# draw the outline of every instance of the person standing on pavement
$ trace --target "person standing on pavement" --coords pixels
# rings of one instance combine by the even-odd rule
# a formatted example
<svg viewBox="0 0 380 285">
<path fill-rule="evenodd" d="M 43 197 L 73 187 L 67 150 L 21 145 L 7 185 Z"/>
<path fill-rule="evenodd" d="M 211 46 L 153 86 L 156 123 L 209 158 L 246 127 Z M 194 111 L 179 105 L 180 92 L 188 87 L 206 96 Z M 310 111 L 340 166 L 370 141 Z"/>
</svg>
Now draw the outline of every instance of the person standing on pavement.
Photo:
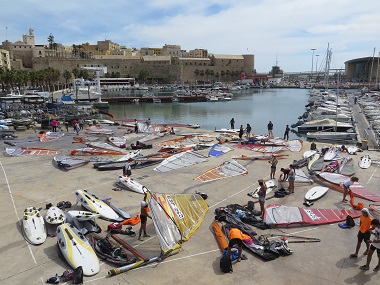
<svg viewBox="0 0 380 285">
<path fill-rule="evenodd" d="M 246 129 L 246 138 L 249 139 L 250 137 L 251 132 L 252 128 L 251 128 L 250 124 L 247 124 Z"/>
<path fill-rule="evenodd" d="M 290 170 L 288 176 L 288 180 L 289 184 L 288 188 L 289 194 L 294 193 L 295 183 L 295 167 L 291 164 L 289 167 Z"/>
<path fill-rule="evenodd" d="M 235 121 L 233 117 L 230 121 L 230 125 L 231 129 L 234 129 L 235 127 Z"/>
<path fill-rule="evenodd" d="M 273 124 L 270 120 L 267 126 L 268 132 L 268 136 L 271 137 L 273 136 Z"/>
<path fill-rule="evenodd" d="M 371 235 L 371 230 L 374 230 L 371 226 L 372 219 L 369 215 L 369 211 L 367 208 L 363 208 L 361 216 L 359 218 L 360 220 L 359 231 L 357 235 L 358 240 L 357 243 L 355 253 L 350 255 L 351 258 L 355 258 L 358 257 L 359 249 L 360 251 L 361 243 L 364 241 L 366 244 L 366 249 L 363 255 L 367 255 L 369 251 L 370 243 L 369 243 Z"/>
<path fill-rule="evenodd" d="M 143 237 L 149 237 L 151 236 L 147 234 L 146 229 L 147 219 L 150 218 L 150 219 L 152 218 L 149 214 L 149 210 L 148 203 L 144 200 L 146 200 L 146 196 L 145 196 L 143 201 L 141 201 L 141 213 L 140 211 L 141 226 L 139 232 L 139 236 L 138 240 L 143 241 Z M 144 234 L 142 237 L 142 233 Z"/>
<path fill-rule="evenodd" d="M 262 179 L 258 181 L 260 188 L 258 192 L 259 201 L 260 207 L 260 215 L 262 219 L 264 218 L 264 214 L 265 206 L 266 195 L 267 187 L 264 181 Z"/>
<path fill-rule="evenodd" d="M 132 174 L 131 170 L 131 166 L 129 162 L 129 159 L 125 164 L 123 168 L 123 176 L 128 177 L 130 177 Z"/>
<path fill-rule="evenodd" d="M 239 131 L 239 140 L 241 143 L 242 139 L 244 132 L 243 125 L 241 125 Z"/>
<path fill-rule="evenodd" d="M 287 140 L 289 140 L 289 134 L 290 130 L 289 125 L 286 125 L 285 132 L 284 133 L 284 137 L 283 138 Z"/>
<path fill-rule="evenodd" d="M 378 219 L 373 219 L 370 225 L 375 227 L 374 233 L 373 231 L 374 236 L 375 236 L 373 241 L 369 241 L 370 245 L 370 248 L 367 256 L 367 260 L 365 265 L 358 267 L 362 270 L 369 270 L 369 266 L 374 252 L 377 251 L 378 261 L 378 262 L 377 266 L 372 270 L 376 271 L 380 270 L 380 223 Z"/>
<path fill-rule="evenodd" d="M 275 179 L 276 165 L 277 167 L 278 161 L 277 157 L 273 154 L 272 155 L 272 156 L 268 162 L 269 163 L 271 164 L 270 175 L 270 179 Z"/>
</svg>

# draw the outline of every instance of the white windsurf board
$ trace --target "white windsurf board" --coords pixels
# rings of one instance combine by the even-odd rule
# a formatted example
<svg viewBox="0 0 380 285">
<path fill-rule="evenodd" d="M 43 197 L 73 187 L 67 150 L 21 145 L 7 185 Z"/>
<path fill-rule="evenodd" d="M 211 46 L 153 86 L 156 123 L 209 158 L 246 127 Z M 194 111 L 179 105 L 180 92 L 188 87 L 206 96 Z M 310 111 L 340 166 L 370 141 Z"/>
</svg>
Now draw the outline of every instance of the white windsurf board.
<svg viewBox="0 0 380 285">
<path fill-rule="evenodd" d="M 372 162 L 370 157 L 369 155 L 365 155 L 361 157 L 359 163 L 358 163 L 360 168 L 365 169 L 369 168 Z"/>
<path fill-rule="evenodd" d="M 62 254 L 72 269 L 82 266 L 84 276 L 90 276 L 94 275 L 99 272 L 100 267 L 99 260 L 93 249 L 84 235 L 77 229 L 73 226 L 69 224 L 63 224 L 58 227 L 57 232 L 57 240 L 58 246 Z"/>
<path fill-rule="evenodd" d="M 55 206 L 53 206 L 49 208 L 44 217 L 46 222 L 50 224 L 60 224 L 64 222 L 65 222 L 65 216 L 63 211 L 59 208 Z"/>
<path fill-rule="evenodd" d="M 122 187 L 123 188 L 136 192 L 141 194 L 145 194 L 147 192 L 146 187 L 140 184 L 140 183 L 129 177 L 127 177 L 120 175 L 119 178 L 119 182 L 118 180 L 117 185 Z"/>
<path fill-rule="evenodd" d="M 21 229 L 22 229 L 22 233 L 25 239 L 30 243 L 34 245 L 39 245 L 45 242 L 47 237 L 47 232 L 45 223 L 43 218 L 40 212 L 40 209 L 33 207 L 27 207 L 24 211 Z"/>
<path fill-rule="evenodd" d="M 307 191 L 307 192 L 305 195 L 305 200 L 308 201 L 314 201 L 320 198 L 324 195 L 326 194 L 326 193 L 329 189 L 328 187 L 316 186 Z"/>
</svg>

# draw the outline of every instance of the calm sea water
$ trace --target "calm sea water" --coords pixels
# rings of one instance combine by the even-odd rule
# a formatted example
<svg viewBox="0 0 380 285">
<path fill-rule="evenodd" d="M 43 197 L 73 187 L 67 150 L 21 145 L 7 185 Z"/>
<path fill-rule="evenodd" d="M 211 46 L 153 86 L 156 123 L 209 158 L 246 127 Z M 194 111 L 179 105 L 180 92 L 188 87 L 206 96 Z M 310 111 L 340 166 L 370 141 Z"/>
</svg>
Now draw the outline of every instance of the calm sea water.
<svg viewBox="0 0 380 285">
<path fill-rule="evenodd" d="M 125 103 L 119 103 L 111 104 L 109 112 L 114 115 L 114 120 L 131 119 L 145 120 L 150 118 L 152 123 L 171 123 L 200 124 L 201 128 L 211 130 L 225 128 L 231 128 L 229 123 L 232 116 L 235 120 L 235 128 L 239 128 L 241 124 L 245 128 L 248 122 L 252 128 L 252 133 L 261 134 L 267 134 L 267 124 L 271 120 L 274 126 L 274 136 L 283 136 L 286 125 L 290 125 L 298 121 L 298 117 L 305 112 L 305 106 L 308 100 L 308 90 L 304 89 L 270 89 L 247 90 L 235 93 L 232 101 L 204 102 L 180 103 L 141 103 L 137 104 Z M 290 139 L 294 139 L 300 137 L 294 133 L 290 133 Z"/>
</svg>

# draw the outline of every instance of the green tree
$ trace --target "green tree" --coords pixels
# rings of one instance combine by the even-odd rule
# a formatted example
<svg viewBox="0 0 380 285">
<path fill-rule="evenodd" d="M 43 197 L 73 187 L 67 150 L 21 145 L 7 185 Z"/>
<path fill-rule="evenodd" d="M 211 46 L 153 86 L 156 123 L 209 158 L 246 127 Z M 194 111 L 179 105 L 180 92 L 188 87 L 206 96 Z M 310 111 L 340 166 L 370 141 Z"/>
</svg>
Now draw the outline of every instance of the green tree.
<svg viewBox="0 0 380 285">
<path fill-rule="evenodd" d="M 196 77 L 197 79 L 200 73 L 199 69 L 196 69 L 195 68 L 194 73 Z"/>
<path fill-rule="evenodd" d="M 142 70 L 140 70 L 138 77 L 139 82 L 141 82 L 145 83 L 145 81 L 148 77 L 150 74 L 148 73 L 150 72 L 144 69 Z"/>
<path fill-rule="evenodd" d="M 68 82 L 72 77 L 72 73 L 67 70 L 64 70 L 63 75 L 63 76 L 65 79 L 65 88 L 67 88 Z"/>
<path fill-rule="evenodd" d="M 77 78 L 79 77 L 80 70 L 76 68 L 75 67 L 72 71 L 72 73 L 76 79 Z"/>
<path fill-rule="evenodd" d="M 50 33 L 50 35 L 48 37 L 49 49 L 53 49 L 54 39 L 54 37 L 52 33 Z"/>
</svg>

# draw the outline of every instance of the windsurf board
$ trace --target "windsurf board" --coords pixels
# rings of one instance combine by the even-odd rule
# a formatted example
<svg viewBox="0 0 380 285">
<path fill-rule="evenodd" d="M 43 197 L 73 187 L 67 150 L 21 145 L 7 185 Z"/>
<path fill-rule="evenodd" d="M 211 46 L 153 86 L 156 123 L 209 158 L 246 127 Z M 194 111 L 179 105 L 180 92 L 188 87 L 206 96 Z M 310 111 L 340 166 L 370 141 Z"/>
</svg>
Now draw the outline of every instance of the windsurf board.
<svg viewBox="0 0 380 285">
<path fill-rule="evenodd" d="M 80 232 L 73 226 L 69 224 L 63 224 L 58 227 L 57 232 L 58 246 L 63 256 L 70 266 L 74 269 L 78 267 L 78 266 L 82 266 L 84 276 L 90 276 L 94 275 L 99 272 L 100 267 L 99 260 L 93 249 L 84 235 Z"/>
<path fill-rule="evenodd" d="M 78 220 L 79 221 L 84 221 L 93 220 L 100 217 L 100 214 L 87 211 L 71 210 L 67 212 L 70 216 Z"/>
<path fill-rule="evenodd" d="M 45 226 L 44 220 L 40 212 L 40 209 L 33 207 L 29 207 L 24 210 L 21 229 L 22 229 L 22 233 L 25 239 L 30 243 L 34 245 L 39 245 L 45 242 L 47 235 L 46 224 Z"/>
<path fill-rule="evenodd" d="M 60 208 L 54 206 L 49 208 L 44 217 L 46 222 L 50 224 L 60 224 L 64 222 L 65 222 L 65 216 L 63 212 Z"/>
<path fill-rule="evenodd" d="M 146 187 L 140 184 L 140 183 L 129 177 L 126 177 L 121 175 L 119 176 L 119 180 L 116 184 L 121 187 L 141 194 L 145 194 L 147 191 Z"/>
<path fill-rule="evenodd" d="M 361 157 L 359 163 L 358 163 L 360 168 L 365 169 L 369 168 L 372 162 L 370 157 L 369 155 L 365 155 Z"/>
<path fill-rule="evenodd" d="M 80 202 L 83 207 L 92 212 L 100 214 L 100 218 L 107 220 L 114 221 L 120 221 L 125 220 L 117 214 L 113 209 L 104 202 L 93 195 L 89 194 L 87 191 L 81 190 L 76 190 L 75 193 L 76 196 L 78 201 Z"/>
<path fill-rule="evenodd" d="M 314 201 L 320 198 L 324 195 L 325 195 L 329 188 L 327 187 L 320 186 L 316 186 L 307 191 L 307 192 L 305 195 L 305 201 Z"/>
</svg>

